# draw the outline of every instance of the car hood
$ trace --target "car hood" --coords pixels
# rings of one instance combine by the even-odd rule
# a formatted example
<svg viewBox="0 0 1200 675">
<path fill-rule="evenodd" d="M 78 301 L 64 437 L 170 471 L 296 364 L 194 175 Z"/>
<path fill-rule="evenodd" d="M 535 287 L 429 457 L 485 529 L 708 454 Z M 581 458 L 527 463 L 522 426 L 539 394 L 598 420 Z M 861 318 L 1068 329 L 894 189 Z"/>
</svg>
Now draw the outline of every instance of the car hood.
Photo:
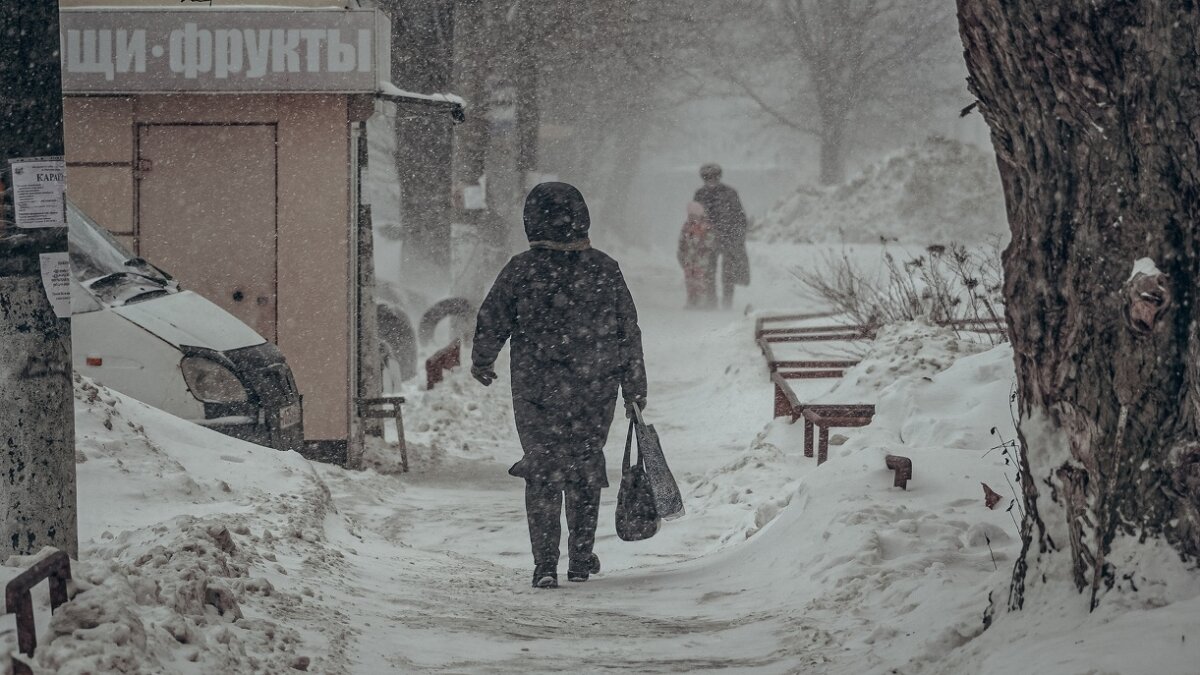
<svg viewBox="0 0 1200 675">
<path fill-rule="evenodd" d="M 181 292 L 111 309 L 114 312 L 176 347 L 183 345 L 209 348 L 220 352 L 262 344 L 267 341 L 241 321 L 202 296 L 190 291 Z"/>
</svg>

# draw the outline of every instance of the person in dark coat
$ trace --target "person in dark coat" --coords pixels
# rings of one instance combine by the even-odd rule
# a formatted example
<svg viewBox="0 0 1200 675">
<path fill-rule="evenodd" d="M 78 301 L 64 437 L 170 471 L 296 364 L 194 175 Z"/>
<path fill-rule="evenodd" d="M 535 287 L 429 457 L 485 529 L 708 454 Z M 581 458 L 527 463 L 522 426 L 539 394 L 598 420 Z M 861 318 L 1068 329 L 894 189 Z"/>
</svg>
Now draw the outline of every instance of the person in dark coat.
<svg viewBox="0 0 1200 675">
<path fill-rule="evenodd" d="M 721 183 L 722 170 L 719 165 L 710 163 L 701 167 L 700 172 L 704 185 L 696 191 L 693 200 L 703 206 L 716 234 L 716 246 L 713 254 L 712 267 L 715 271 L 719 258 L 721 265 L 722 307 L 731 308 L 735 285 L 745 285 L 749 283 L 749 263 L 745 243 L 748 221 L 736 189 Z"/>
<path fill-rule="evenodd" d="M 581 582 L 599 570 L 599 560 L 593 551 L 601 488 L 608 487 L 603 450 L 621 388 L 628 416 L 633 406 L 644 407 L 648 391 L 635 304 L 616 261 L 589 245 L 590 215 L 581 193 L 569 184 L 553 182 L 536 185 L 524 203 L 524 225 L 531 249 L 512 258 L 498 276 L 478 312 L 472 357 L 472 375 L 486 387 L 497 377 L 492 366 L 505 342 L 511 340 L 511 379 L 515 421 L 524 455 L 508 472 L 526 480 L 526 506 L 534 564 L 533 587 L 557 587 L 561 510 L 565 495 L 568 529 L 568 579 Z"/>
</svg>

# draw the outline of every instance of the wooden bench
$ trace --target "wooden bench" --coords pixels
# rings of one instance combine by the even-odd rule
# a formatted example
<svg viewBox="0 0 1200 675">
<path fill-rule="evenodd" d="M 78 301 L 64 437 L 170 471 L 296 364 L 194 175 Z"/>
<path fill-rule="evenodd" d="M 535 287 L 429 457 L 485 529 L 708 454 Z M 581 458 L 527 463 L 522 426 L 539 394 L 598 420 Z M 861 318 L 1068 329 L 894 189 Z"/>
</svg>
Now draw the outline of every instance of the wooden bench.
<svg viewBox="0 0 1200 675">
<path fill-rule="evenodd" d="M 858 360 L 840 359 L 788 359 L 779 357 L 769 342 L 761 338 L 758 343 L 768 367 L 769 372 L 773 373 L 782 368 L 797 370 L 804 370 L 824 368 L 846 369 L 858 364 Z"/>
<path fill-rule="evenodd" d="M 390 397 L 356 399 L 359 417 L 365 419 L 393 420 L 396 432 L 401 461 L 401 473 L 409 472 L 409 466 L 401 405 L 405 403 L 405 398 L 398 396 L 388 396 Z"/>
<path fill-rule="evenodd" d="M 823 318 L 829 318 L 836 315 L 832 312 L 817 312 L 813 313 L 790 314 L 784 315 L 769 315 L 756 318 L 755 332 L 754 336 L 756 340 L 761 337 L 766 330 L 774 330 L 767 328 L 768 324 L 774 324 L 788 322 L 802 321 Z"/>
<path fill-rule="evenodd" d="M 818 453 L 818 465 L 826 461 L 828 452 L 828 428 L 833 427 L 856 427 L 869 425 L 875 411 L 874 405 L 866 404 L 815 404 L 802 402 L 791 386 L 792 380 L 823 379 L 835 379 L 843 377 L 846 369 L 858 364 L 857 360 L 833 359 L 781 359 L 775 352 L 773 345 L 780 343 L 805 343 L 873 340 L 877 329 L 873 326 L 854 324 L 835 324 L 831 325 L 768 327 L 770 324 L 831 316 L 827 314 L 798 314 L 762 317 L 756 321 L 755 339 L 767 362 L 770 378 L 775 387 L 774 417 L 787 417 L 793 422 L 801 417 L 805 418 L 805 457 L 813 457 L 813 427 L 819 430 Z"/>
<path fill-rule="evenodd" d="M 782 323 L 832 317 L 833 313 L 810 313 L 785 315 L 765 316 L 757 318 L 754 337 L 756 341 L 765 340 L 769 342 L 805 342 L 842 339 L 873 339 L 877 330 L 876 326 L 857 324 L 837 324 L 813 326 L 777 326 Z M 1007 325 L 1001 317 L 968 318 L 934 322 L 939 326 L 947 327 L 958 332 L 969 332 L 1005 336 L 1007 332 Z"/>
<path fill-rule="evenodd" d="M 821 380 L 826 377 L 830 380 L 843 376 L 845 371 L 839 370 L 800 370 L 784 371 L 780 370 L 770 374 L 770 379 L 775 387 L 775 398 L 774 417 L 783 417 L 790 418 L 794 423 L 804 411 L 805 406 L 792 387 L 791 380 Z M 833 362 L 802 362 L 813 364 L 824 364 Z M 811 368 L 821 368 L 821 365 L 816 365 Z"/>
<path fill-rule="evenodd" d="M 875 406 L 868 404 L 808 404 L 803 406 L 801 413 L 805 420 L 805 457 L 813 457 L 813 431 L 815 425 L 818 435 L 817 460 L 818 466 L 827 460 L 829 428 L 860 427 L 869 425 L 875 413 Z"/>
<path fill-rule="evenodd" d="M 837 341 L 845 341 L 868 340 L 874 339 L 876 330 L 873 326 L 854 324 L 831 324 L 829 325 L 791 327 L 760 330 L 755 340 L 761 343 L 779 343 Z"/>
<path fill-rule="evenodd" d="M 939 325 L 962 331 L 986 333 L 1005 333 L 1007 330 L 1007 325 L 1003 319 L 997 318 L 982 318 L 980 319 L 960 319 L 948 321 L 941 321 L 937 322 Z"/>
<path fill-rule="evenodd" d="M 829 429 L 839 427 L 861 427 L 869 425 L 875 413 L 875 406 L 868 404 L 808 404 L 801 402 L 790 384 L 791 380 L 843 377 L 846 369 L 858 364 L 856 360 L 816 359 L 783 359 L 778 357 L 773 347 L 776 343 L 800 343 L 869 340 L 876 338 L 876 326 L 845 324 L 810 326 L 778 326 L 774 324 L 834 316 L 829 313 L 760 316 L 756 321 L 754 337 L 767 362 L 770 378 L 775 388 L 774 417 L 787 417 L 793 422 L 801 417 L 805 419 L 805 457 L 813 457 L 814 426 L 818 434 L 817 449 L 818 466 L 827 460 Z M 999 318 L 980 318 L 936 322 L 941 326 L 960 332 L 971 332 L 1004 336 L 1008 330 L 1006 324 Z M 912 463 L 908 457 L 889 455 L 885 459 L 886 466 L 894 472 L 894 486 L 906 489 L 907 481 L 912 479 Z"/>
<path fill-rule="evenodd" d="M 813 431 L 816 426 L 818 433 L 818 465 L 826 461 L 828 448 L 828 429 L 832 427 L 861 427 L 869 424 L 875 413 L 875 406 L 870 404 L 827 404 L 802 402 L 790 385 L 791 379 L 824 378 L 841 378 L 844 372 L 840 370 L 810 370 L 793 372 L 779 371 L 772 373 L 771 379 L 775 387 L 774 408 L 774 417 L 786 417 L 793 422 L 802 417 L 805 419 L 805 444 L 804 453 L 806 457 L 813 457 Z"/>
<path fill-rule="evenodd" d="M 775 388 L 773 417 L 790 417 L 793 422 L 800 417 L 805 404 L 801 403 L 797 395 L 790 385 L 792 380 L 819 379 L 838 379 L 844 376 L 844 369 L 856 365 L 858 361 L 833 361 L 804 360 L 779 362 L 779 367 L 795 368 L 787 370 L 776 370 L 771 373 L 770 378 Z"/>
</svg>

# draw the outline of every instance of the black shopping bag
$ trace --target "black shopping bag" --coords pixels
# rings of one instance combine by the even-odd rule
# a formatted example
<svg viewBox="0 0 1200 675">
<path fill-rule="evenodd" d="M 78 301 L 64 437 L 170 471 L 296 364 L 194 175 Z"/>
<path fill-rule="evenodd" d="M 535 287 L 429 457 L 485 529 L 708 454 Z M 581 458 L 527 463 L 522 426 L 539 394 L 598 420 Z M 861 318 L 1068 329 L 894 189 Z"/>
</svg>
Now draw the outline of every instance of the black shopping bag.
<svg viewBox="0 0 1200 675">
<path fill-rule="evenodd" d="M 650 483 L 643 466 L 644 456 L 639 447 L 637 463 L 631 466 L 630 462 L 634 433 L 634 423 L 631 419 L 622 466 L 622 476 L 618 495 L 616 515 L 616 528 L 619 538 L 625 541 L 637 541 L 652 537 L 659 529 L 660 521 Z"/>
<path fill-rule="evenodd" d="M 645 423 L 639 409 L 634 419 L 638 444 L 639 460 L 644 466 L 645 473 L 649 480 L 651 491 L 653 493 L 658 516 L 665 520 L 672 520 L 683 516 L 685 512 L 681 493 L 668 465 L 657 433 L 654 427 Z"/>
</svg>

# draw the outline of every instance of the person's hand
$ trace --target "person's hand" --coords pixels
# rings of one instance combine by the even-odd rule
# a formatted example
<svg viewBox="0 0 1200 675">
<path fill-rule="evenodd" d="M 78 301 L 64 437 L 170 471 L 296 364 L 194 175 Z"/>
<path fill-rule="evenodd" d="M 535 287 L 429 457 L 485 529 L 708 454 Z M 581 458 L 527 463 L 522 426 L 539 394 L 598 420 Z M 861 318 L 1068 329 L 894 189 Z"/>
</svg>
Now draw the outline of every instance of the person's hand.
<svg viewBox="0 0 1200 675">
<path fill-rule="evenodd" d="M 627 418 L 634 418 L 634 407 L 636 404 L 638 412 L 644 410 L 647 404 L 645 396 L 633 396 L 631 397 L 626 397 L 624 403 L 626 415 Z"/>
<path fill-rule="evenodd" d="M 493 383 L 497 377 L 497 375 L 491 366 L 472 366 L 471 371 L 472 376 L 485 387 Z"/>
</svg>

